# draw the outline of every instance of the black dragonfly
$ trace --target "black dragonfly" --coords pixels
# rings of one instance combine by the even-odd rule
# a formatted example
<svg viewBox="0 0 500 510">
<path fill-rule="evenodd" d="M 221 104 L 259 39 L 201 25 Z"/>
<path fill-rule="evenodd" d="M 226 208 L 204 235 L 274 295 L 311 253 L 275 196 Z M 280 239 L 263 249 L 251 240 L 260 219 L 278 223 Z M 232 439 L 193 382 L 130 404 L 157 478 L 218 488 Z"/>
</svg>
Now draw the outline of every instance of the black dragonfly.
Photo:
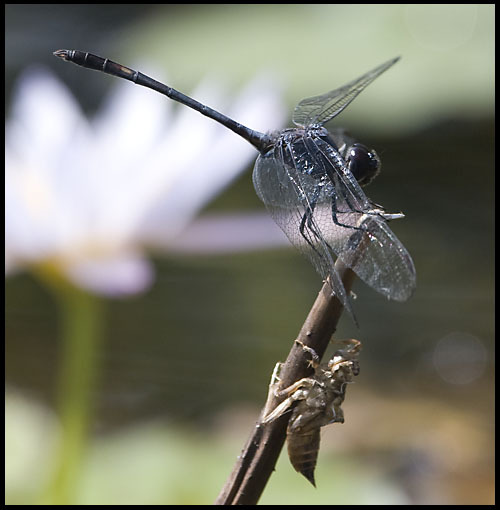
<svg viewBox="0 0 500 510">
<path fill-rule="evenodd" d="M 354 318 L 349 298 L 334 264 L 338 258 L 370 286 L 391 300 L 404 301 L 409 298 L 416 286 L 416 275 L 413 262 L 408 252 L 387 225 L 387 221 L 403 217 L 401 213 L 391 214 L 367 198 L 361 187 L 369 183 L 379 173 L 381 164 L 376 152 L 357 142 L 341 129 L 327 130 L 323 125 L 339 114 L 377 77 L 398 61 L 400 57 L 392 59 L 344 86 L 319 96 L 303 99 L 294 109 L 293 122 L 297 127 L 265 134 L 250 129 L 166 85 L 138 72 L 107 59 L 77 50 L 57 50 L 53 55 L 79 65 L 120 77 L 155 90 L 217 121 L 249 141 L 259 152 L 253 174 L 254 188 L 276 222 L 299 251 L 306 255 L 323 278 L 329 282 L 331 289 Z"/>
</svg>

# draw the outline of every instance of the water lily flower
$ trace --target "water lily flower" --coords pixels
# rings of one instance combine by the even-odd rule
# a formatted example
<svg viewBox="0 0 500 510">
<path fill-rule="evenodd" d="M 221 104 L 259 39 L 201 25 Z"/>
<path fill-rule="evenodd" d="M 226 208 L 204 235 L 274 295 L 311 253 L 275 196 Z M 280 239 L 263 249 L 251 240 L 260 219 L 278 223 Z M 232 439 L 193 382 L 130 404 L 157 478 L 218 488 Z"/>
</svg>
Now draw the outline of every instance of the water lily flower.
<svg viewBox="0 0 500 510">
<path fill-rule="evenodd" d="M 6 216 L 5 250 L 6 274 L 28 268 L 37 270 L 51 268 L 78 287 L 107 296 L 127 295 L 146 289 L 153 279 L 153 268 L 146 257 L 147 249 L 154 248 L 167 249 L 204 206 L 227 186 L 257 155 L 252 146 L 227 129 L 191 110 L 157 94 L 117 80 L 115 93 L 93 120 L 88 120 L 64 85 L 45 70 L 31 70 L 21 79 L 6 127 L 5 178 Z M 193 96 L 251 127 L 263 131 L 279 127 L 285 119 L 276 85 L 268 78 L 260 77 L 250 84 L 230 106 L 226 97 L 215 85 L 206 82 L 193 92 Z"/>
<path fill-rule="evenodd" d="M 97 296 L 123 296 L 146 290 L 153 279 L 153 267 L 146 257 L 149 249 L 169 249 L 204 205 L 232 181 L 256 157 L 255 148 L 218 124 L 151 92 L 117 80 L 115 93 L 93 120 L 87 120 L 68 90 L 46 70 L 26 72 L 21 80 L 6 128 L 5 177 L 6 220 L 5 237 L 5 265 L 7 274 L 23 270 L 31 270 L 54 292 L 62 313 L 60 374 L 58 385 L 58 415 L 61 425 L 52 478 L 40 497 L 42 504 L 74 504 L 91 419 L 93 390 L 98 378 L 97 355 L 102 335 L 102 306 Z M 276 87 L 268 80 L 261 78 L 253 82 L 231 105 L 223 104 L 225 97 L 218 87 L 205 83 L 192 94 L 200 100 L 261 131 L 279 127 L 284 117 Z"/>
</svg>

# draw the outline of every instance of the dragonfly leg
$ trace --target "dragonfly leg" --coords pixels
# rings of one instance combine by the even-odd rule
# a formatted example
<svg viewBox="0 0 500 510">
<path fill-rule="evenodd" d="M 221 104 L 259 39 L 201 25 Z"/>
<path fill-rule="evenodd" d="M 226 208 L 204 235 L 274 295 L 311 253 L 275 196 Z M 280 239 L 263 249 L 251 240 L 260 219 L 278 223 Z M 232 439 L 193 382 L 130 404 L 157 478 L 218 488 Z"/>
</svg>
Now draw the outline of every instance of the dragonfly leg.
<svg viewBox="0 0 500 510">
<path fill-rule="evenodd" d="M 318 186 L 309 200 L 305 205 L 305 212 L 302 218 L 299 228 L 300 233 L 315 253 L 321 262 L 320 272 L 329 283 L 332 293 L 337 295 L 352 316 L 353 312 L 347 298 L 343 284 L 338 275 L 334 267 L 334 262 L 331 255 L 336 253 L 333 248 L 318 230 L 315 224 L 313 214 L 322 188 Z M 322 248 L 322 252 L 313 244 L 310 233 L 316 237 L 319 247 Z"/>
<path fill-rule="evenodd" d="M 302 346 L 303 350 L 307 352 L 311 355 L 311 360 L 308 361 L 309 365 L 315 369 L 319 366 L 320 360 L 319 356 L 318 355 L 314 349 L 306 345 L 302 342 L 299 340 L 295 340 L 296 343 Z"/>
<path fill-rule="evenodd" d="M 299 228 L 299 230 L 302 236 L 315 252 L 316 252 L 320 255 L 314 245 L 311 241 L 306 234 L 305 230 L 306 224 L 310 230 L 316 238 L 320 239 L 319 233 L 315 231 L 315 230 L 312 224 L 312 219 L 314 210 L 314 206 L 307 205 L 306 210 L 302 218 Z"/>
<path fill-rule="evenodd" d="M 279 383 L 269 387 L 268 399 L 260 419 L 261 423 L 269 423 L 278 418 L 290 410 L 295 402 L 307 398 L 311 388 L 318 385 L 323 386 L 321 382 L 317 381 L 313 378 L 303 378 L 282 390 L 278 390 L 277 386 Z M 271 409 L 271 403 L 274 397 L 282 398 L 287 397 L 273 409 Z"/>
<path fill-rule="evenodd" d="M 270 383 L 268 389 L 268 394 L 261 420 L 264 423 L 266 418 L 271 412 L 271 404 L 274 399 L 277 395 L 279 390 L 278 389 L 280 381 L 279 373 L 283 364 L 281 362 L 277 362 L 275 366 L 272 374 Z"/>
<path fill-rule="evenodd" d="M 341 198 L 344 200 L 348 207 L 350 212 L 357 213 L 364 215 L 378 216 L 386 221 L 386 219 L 381 213 L 383 210 L 382 206 L 378 206 L 377 204 L 371 204 L 374 209 L 369 209 L 361 210 L 352 202 L 352 198 L 341 185 L 336 187 L 335 190 L 340 189 Z M 337 222 L 337 219 L 332 210 L 332 217 L 334 222 L 340 226 L 346 226 L 342 224 Z M 367 231 L 363 227 L 349 226 L 351 228 L 358 230 Z M 332 201 L 332 208 L 336 204 Z M 338 196 L 335 196 L 335 200 L 337 200 Z"/>
<path fill-rule="evenodd" d="M 330 251 L 333 251 L 332 248 L 324 238 L 317 230 L 313 220 L 314 211 L 315 209 L 320 192 L 319 186 L 314 192 L 307 204 L 305 206 L 305 212 L 300 223 L 299 230 L 302 236 L 311 247 L 317 254 L 321 259 L 322 256 L 308 237 L 305 232 L 306 223 L 308 228 L 308 229 L 316 238 L 319 242 L 324 242 Z"/>
<path fill-rule="evenodd" d="M 337 216 L 337 210 L 336 205 L 339 197 L 334 189 L 331 206 L 332 219 L 335 225 L 350 229 L 361 231 L 365 232 L 367 230 L 362 227 L 360 227 L 353 225 L 348 225 L 340 222 Z M 350 208 L 349 212 L 359 213 L 363 213 L 362 211 L 358 211 L 357 209 L 353 207 L 349 200 L 347 196 L 344 195 L 343 197 L 346 203 Z"/>
</svg>

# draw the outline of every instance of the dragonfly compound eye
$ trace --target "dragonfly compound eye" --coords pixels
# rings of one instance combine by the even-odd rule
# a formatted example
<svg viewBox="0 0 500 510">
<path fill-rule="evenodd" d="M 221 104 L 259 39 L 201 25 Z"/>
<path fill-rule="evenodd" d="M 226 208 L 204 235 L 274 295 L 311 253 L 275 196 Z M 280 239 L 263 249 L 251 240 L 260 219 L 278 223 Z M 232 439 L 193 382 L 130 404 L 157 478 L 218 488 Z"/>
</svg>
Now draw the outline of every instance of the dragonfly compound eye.
<svg viewBox="0 0 500 510">
<path fill-rule="evenodd" d="M 381 162 L 376 152 L 359 143 L 354 143 L 349 149 L 347 155 L 347 160 L 349 167 L 349 169 L 361 186 L 364 186 L 370 183 L 378 174 L 381 168 Z"/>
</svg>

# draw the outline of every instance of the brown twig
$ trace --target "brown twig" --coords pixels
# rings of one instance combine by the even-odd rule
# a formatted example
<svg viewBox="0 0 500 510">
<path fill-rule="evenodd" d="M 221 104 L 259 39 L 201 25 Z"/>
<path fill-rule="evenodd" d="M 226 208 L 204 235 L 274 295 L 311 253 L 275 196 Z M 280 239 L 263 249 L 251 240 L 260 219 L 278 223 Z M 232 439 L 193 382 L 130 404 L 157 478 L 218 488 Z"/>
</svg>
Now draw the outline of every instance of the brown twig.
<svg viewBox="0 0 500 510">
<path fill-rule="evenodd" d="M 253 504 L 257 503 L 274 468 L 286 438 L 286 430 L 290 412 L 263 426 L 259 420 L 236 463 L 230 476 L 214 503 L 222 505 Z M 311 375 L 314 371 L 309 362 L 312 357 L 303 346 L 311 347 L 321 359 L 325 352 L 343 311 L 343 304 L 333 295 L 329 284 L 325 282 L 314 303 L 300 331 L 280 372 L 281 387 L 286 387 L 298 380 Z M 338 260 L 335 266 L 341 278 L 347 293 L 349 293 L 355 276 L 353 272 Z M 280 403 L 276 396 L 274 401 L 269 402 L 268 406 L 272 408 Z M 264 406 L 261 417 L 266 412 Z"/>
</svg>

